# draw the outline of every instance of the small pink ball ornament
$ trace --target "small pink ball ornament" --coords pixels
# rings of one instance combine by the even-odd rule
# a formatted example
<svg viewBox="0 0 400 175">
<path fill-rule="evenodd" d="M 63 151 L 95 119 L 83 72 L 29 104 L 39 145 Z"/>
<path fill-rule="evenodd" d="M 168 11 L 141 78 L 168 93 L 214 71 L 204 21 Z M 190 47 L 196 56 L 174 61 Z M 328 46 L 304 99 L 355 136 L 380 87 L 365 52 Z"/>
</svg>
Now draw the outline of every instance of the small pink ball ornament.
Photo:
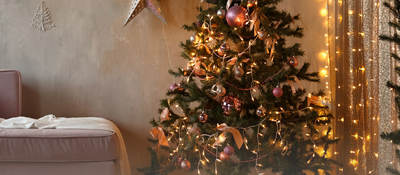
<svg viewBox="0 0 400 175">
<path fill-rule="evenodd" d="M 283 92 L 282 88 L 278 87 L 274 88 L 272 92 L 274 96 L 278 98 L 282 96 L 283 94 Z"/>
</svg>

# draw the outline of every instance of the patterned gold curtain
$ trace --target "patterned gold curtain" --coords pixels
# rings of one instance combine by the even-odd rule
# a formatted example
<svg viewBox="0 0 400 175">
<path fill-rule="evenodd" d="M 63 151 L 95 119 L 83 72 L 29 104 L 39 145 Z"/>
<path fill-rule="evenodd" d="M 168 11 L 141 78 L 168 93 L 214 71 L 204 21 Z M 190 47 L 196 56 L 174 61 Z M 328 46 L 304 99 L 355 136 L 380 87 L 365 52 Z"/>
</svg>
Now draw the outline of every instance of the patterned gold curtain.
<svg viewBox="0 0 400 175">
<path fill-rule="evenodd" d="M 385 168 L 391 163 L 393 163 L 393 148 L 391 144 L 381 140 L 379 136 L 381 132 L 390 130 L 396 125 L 392 92 L 385 86 L 387 81 L 396 78 L 392 72 L 394 64 L 389 57 L 389 53 L 391 48 L 389 43 L 379 41 L 379 35 L 391 33 L 387 23 L 391 15 L 386 8 L 382 5 L 384 1 L 380 0 L 332 0 L 329 4 L 331 22 L 334 27 L 330 34 L 330 43 L 332 104 L 337 120 L 335 123 L 335 135 L 341 139 L 335 150 L 336 159 L 344 166 L 336 168 L 337 174 L 353 175 L 357 174 L 362 175 L 383 175 L 387 174 Z"/>
</svg>

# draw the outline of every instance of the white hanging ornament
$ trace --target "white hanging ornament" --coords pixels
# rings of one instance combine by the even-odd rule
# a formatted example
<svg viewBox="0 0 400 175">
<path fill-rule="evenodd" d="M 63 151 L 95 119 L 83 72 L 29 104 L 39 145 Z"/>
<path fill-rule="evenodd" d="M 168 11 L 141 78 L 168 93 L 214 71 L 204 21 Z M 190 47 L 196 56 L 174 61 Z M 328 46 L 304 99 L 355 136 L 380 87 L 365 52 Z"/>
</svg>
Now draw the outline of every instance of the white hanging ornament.
<svg viewBox="0 0 400 175">
<path fill-rule="evenodd" d="M 134 18 L 145 8 L 146 8 L 150 9 L 152 13 L 158 17 L 165 25 L 166 23 L 166 22 L 165 18 L 161 15 L 161 9 L 158 0 L 132 0 L 128 16 L 126 20 L 125 21 L 124 26 L 125 26 Z"/>
<path fill-rule="evenodd" d="M 32 22 L 32 27 L 39 31 L 44 32 L 45 32 L 52 29 L 53 28 L 55 28 L 55 25 L 52 20 L 50 11 L 47 7 L 45 3 L 45 1 L 41 1 L 41 2 L 34 14 Z"/>
<path fill-rule="evenodd" d="M 161 112 L 160 117 L 160 121 L 165 121 L 170 119 L 170 113 L 168 108 L 163 108 L 165 109 Z"/>
</svg>

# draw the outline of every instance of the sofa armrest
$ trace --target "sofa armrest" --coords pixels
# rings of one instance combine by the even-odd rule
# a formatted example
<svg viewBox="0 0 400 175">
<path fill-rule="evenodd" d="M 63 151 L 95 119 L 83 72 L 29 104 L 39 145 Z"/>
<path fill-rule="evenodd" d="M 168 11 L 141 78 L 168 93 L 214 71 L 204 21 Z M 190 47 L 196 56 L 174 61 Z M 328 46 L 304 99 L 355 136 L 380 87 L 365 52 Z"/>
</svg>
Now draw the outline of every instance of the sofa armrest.
<svg viewBox="0 0 400 175">
<path fill-rule="evenodd" d="M 0 118 L 8 118 L 12 117 L 19 116 L 21 115 L 22 93 L 21 76 L 20 72 L 19 72 L 15 70 L 0 70 Z"/>
</svg>

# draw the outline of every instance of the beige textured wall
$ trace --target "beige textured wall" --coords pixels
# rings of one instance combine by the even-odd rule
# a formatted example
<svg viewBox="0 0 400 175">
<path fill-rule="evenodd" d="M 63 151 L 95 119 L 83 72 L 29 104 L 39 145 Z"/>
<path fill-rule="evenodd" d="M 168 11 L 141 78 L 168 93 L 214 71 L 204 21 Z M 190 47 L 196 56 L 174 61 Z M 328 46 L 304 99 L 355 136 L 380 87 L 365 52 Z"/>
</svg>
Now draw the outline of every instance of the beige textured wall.
<svg viewBox="0 0 400 175">
<path fill-rule="evenodd" d="M 129 0 L 46 0 L 47 4 L 52 13 L 56 28 L 48 32 L 43 33 L 35 31 L 31 26 L 33 13 L 40 1 L 36 0 L 0 0 L 0 69 L 16 69 L 22 71 L 23 81 L 23 115 L 37 117 L 47 114 L 52 113 L 58 116 L 101 116 L 113 120 L 121 129 L 126 140 L 131 163 L 133 168 L 142 167 L 148 163 L 148 155 L 146 151 L 146 139 L 150 126 L 148 122 L 151 118 L 156 117 L 159 101 L 164 95 L 169 85 L 175 80 L 167 74 L 167 70 L 184 64 L 180 56 L 179 42 L 191 35 L 182 30 L 181 25 L 194 21 L 199 0 L 162 0 L 161 5 L 168 23 L 164 25 L 146 9 L 125 28 L 121 27 L 129 7 Z M 291 11 L 302 14 L 302 23 L 305 27 L 306 33 L 303 43 L 308 55 L 306 59 L 314 63 L 313 70 L 318 70 L 318 65 L 317 53 L 324 49 L 324 30 L 321 24 L 322 20 L 319 16 L 319 10 L 322 6 L 320 0 L 286 0 L 283 6 Z"/>
</svg>

